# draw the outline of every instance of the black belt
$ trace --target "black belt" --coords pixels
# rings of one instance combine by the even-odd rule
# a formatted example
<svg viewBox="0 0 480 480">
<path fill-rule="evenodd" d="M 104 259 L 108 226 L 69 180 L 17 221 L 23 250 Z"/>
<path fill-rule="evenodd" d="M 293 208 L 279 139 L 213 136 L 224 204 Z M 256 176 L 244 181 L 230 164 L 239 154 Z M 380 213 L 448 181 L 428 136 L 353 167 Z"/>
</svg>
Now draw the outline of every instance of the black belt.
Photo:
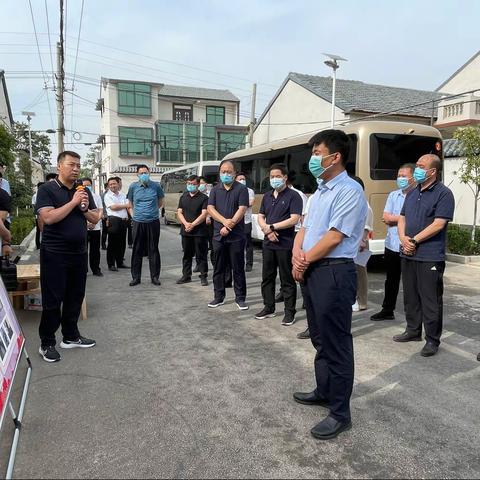
<svg viewBox="0 0 480 480">
<path fill-rule="evenodd" d="M 323 258 L 314 263 L 315 266 L 315 264 L 323 266 L 331 265 L 346 264 L 353 263 L 353 259 L 351 258 Z"/>
</svg>

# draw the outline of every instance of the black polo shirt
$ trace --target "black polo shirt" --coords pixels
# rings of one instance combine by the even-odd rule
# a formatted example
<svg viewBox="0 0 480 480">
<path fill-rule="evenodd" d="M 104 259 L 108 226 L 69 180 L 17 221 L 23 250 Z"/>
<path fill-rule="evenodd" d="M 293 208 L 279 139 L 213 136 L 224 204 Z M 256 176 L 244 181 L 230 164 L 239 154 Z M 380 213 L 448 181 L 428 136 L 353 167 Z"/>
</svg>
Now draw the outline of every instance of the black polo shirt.
<svg viewBox="0 0 480 480">
<path fill-rule="evenodd" d="M 82 254 L 87 252 L 87 221 L 82 211 L 77 207 L 72 210 L 62 221 L 49 225 L 44 225 L 42 233 L 41 248 L 56 253 L 65 253 Z M 47 182 L 39 187 L 37 195 L 35 208 L 36 212 L 45 207 L 59 208 L 71 201 L 75 192 L 75 187 L 69 189 L 57 179 L 53 181 Z M 95 203 L 90 191 L 86 189 L 89 199 L 89 210 L 96 209 Z"/>
<path fill-rule="evenodd" d="M 214 206 L 221 215 L 227 219 L 232 219 L 239 207 L 244 206 L 248 208 L 249 204 L 248 188 L 235 180 L 228 191 L 220 181 L 210 192 L 208 204 Z M 229 243 L 245 239 L 244 224 L 243 217 L 235 226 L 229 234 L 225 237 L 220 236 L 220 231 L 223 225 L 214 220 L 214 234 L 213 238 L 218 241 L 224 241 Z"/>
<path fill-rule="evenodd" d="M 201 215 L 202 211 L 207 209 L 208 202 L 208 198 L 205 194 L 198 192 L 193 196 L 188 192 L 186 192 L 180 197 L 178 207 L 182 209 L 183 215 L 188 222 L 191 223 Z M 205 221 L 203 223 L 197 226 L 191 232 L 185 232 L 185 228 L 182 223 L 180 234 L 186 236 L 207 236 L 207 227 Z"/>
<path fill-rule="evenodd" d="M 259 212 L 265 216 L 266 223 L 270 225 L 276 223 L 289 219 L 292 214 L 302 215 L 303 209 L 303 201 L 299 194 L 287 187 L 278 193 L 277 197 L 274 196 L 274 189 L 264 194 Z M 271 249 L 290 250 L 293 248 L 293 243 L 295 232 L 295 225 L 290 228 L 277 230 L 278 238 L 278 242 L 271 242 L 266 236 L 264 239 L 264 246 Z"/>
<path fill-rule="evenodd" d="M 454 201 L 454 197 L 450 189 L 440 182 L 436 182 L 425 190 L 421 192 L 421 184 L 416 188 L 407 194 L 401 213 L 405 218 L 405 232 L 406 236 L 413 237 L 419 233 L 432 223 L 437 218 L 445 219 L 449 221 L 453 220 L 454 209 L 455 205 Z M 445 251 L 447 224 L 444 229 L 434 236 L 420 243 L 417 248 L 414 256 L 410 256 L 400 255 L 411 260 L 436 262 L 445 260 Z"/>
<path fill-rule="evenodd" d="M 0 211 L 6 211 L 10 213 L 11 211 L 11 196 L 4 190 L 0 188 Z"/>
</svg>

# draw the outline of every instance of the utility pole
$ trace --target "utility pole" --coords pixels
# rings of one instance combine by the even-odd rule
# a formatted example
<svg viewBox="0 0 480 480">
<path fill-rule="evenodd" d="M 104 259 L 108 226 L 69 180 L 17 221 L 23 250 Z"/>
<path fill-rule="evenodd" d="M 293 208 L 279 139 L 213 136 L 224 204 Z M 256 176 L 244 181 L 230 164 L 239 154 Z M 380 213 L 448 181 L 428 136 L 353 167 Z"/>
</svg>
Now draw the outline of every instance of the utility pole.
<svg viewBox="0 0 480 480">
<path fill-rule="evenodd" d="M 57 133 L 58 153 L 65 151 L 64 144 L 64 95 L 63 70 L 62 63 L 63 53 L 62 44 L 59 42 L 57 42 L 57 77 L 56 75 L 57 83 L 57 93 L 56 97 L 57 103 Z"/>
<path fill-rule="evenodd" d="M 203 120 L 200 120 L 200 131 L 199 146 L 200 150 L 199 155 L 200 168 L 202 167 L 203 163 L 204 152 L 203 151 L 204 147 L 203 138 Z"/>
<path fill-rule="evenodd" d="M 31 135 L 31 120 L 34 115 L 35 117 L 35 112 L 31 112 L 23 111 L 22 114 L 27 116 L 28 127 L 29 139 L 29 154 L 30 162 L 32 165 L 33 161 L 32 138 Z"/>
<path fill-rule="evenodd" d="M 251 106 L 251 116 L 249 128 L 249 147 L 252 148 L 253 146 L 253 136 L 255 123 L 255 119 L 256 97 L 256 93 L 257 85 L 255 82 L 253 85 L 252 95 Z"/>
</svg>

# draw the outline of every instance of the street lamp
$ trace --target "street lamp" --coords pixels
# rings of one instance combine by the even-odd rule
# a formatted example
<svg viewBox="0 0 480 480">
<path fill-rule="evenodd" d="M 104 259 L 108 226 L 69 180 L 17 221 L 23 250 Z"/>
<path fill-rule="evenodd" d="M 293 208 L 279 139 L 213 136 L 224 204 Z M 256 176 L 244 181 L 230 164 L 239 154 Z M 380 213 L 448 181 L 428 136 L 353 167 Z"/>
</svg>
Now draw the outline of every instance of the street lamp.
<svg viewBox="0 0 480 480">
<path fill-rule="evenodd" d="M 324 53 L 322 54 L 326 56 L 331 60 L 324 61 L 324 64 L 333 69 L 333 73 L 332 96 L 331 119 L 331 126 L 333 129 L 335 122 L 335 106 L 336 84 L 336 71 L 339 67 L 338 61 L 346 61 L 348 60 L 337 55 Z"/>
<path fill-rule="evenodd" d="M 29 154 L 30 162 L 33 162 L 32 144 L 31 131 L 31 120 L 34 115 L 35 117 L 35 112 L 22 111 L 22 115 L 28 116 L 27 117 L 29 133 Z"/>
</svg>

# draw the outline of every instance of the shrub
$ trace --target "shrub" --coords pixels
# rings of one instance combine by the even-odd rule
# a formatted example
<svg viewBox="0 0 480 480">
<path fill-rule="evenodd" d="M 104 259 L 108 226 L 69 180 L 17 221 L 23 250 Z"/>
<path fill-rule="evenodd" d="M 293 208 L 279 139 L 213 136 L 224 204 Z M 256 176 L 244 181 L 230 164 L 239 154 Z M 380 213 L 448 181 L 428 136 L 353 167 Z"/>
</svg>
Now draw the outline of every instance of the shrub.
<svg viewBox="0 0 480 480">
<path fill-rule="evenodd" d="M 35 226 L 35 218 L 30 209 L 30 215 L 25 215 L 25 214 L 13 217 L 11 224 L 10 229 L 12 236 L 12 244 L 19 245 L 23 240 L 30 232 Z"/>
<path fill-rule="evenodd" d="M 477 227 L 475 233 L 475 241 L 471 242 L 471 228 L 462 226 L 455 224 L 449 224 L 447 234 L 447 248 L 450 253 L 465 255 L 480 255 L 480 228 Z"/>
</svg>

